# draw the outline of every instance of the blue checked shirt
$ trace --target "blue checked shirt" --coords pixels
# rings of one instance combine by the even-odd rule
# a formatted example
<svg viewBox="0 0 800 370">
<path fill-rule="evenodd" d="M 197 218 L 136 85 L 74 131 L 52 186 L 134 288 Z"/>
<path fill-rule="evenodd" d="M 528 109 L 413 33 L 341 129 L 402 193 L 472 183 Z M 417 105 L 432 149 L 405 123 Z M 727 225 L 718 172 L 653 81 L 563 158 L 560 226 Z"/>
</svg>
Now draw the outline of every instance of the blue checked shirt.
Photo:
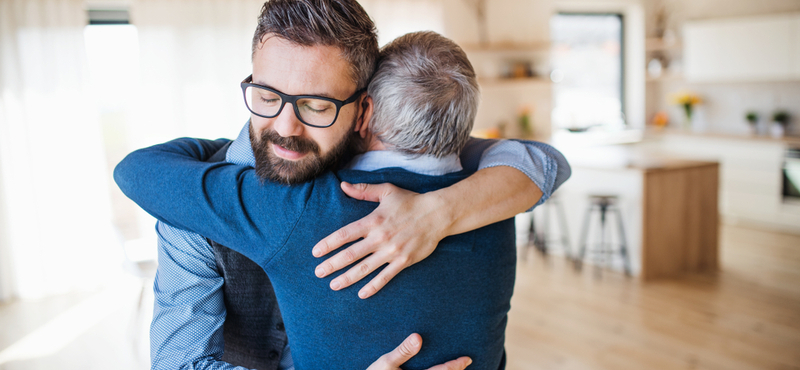
<svg viewBox="0 0 800 370">
<path fill-rule="evenodd" d="M 246 369 L 220 361 L 223 353 L 223 325 L 226 315 L 223 293 L 223 277 L 218 269 L 212 247 L 202 236 L 158 222 L 156 226 L 159 264 L 154 286 L 155 300 L 154 317 L 151 326 L 151 350 L 152 370 L 194 369 L 215 370 Z M 479 169 L 497 166 L 511 166 L 525 173 L 543 191 L 543 196 L 536 205 L 543 203 L 570 175 L 570 168 L 563 155 L 549 145 L 536 142 L 509 140 L 496 142 L 489 140 L 471 140 L 461 157 L 461 163 L 444 164 L 445 172 L 459 168 L 463 164 L 466 169 Z M 425 164 L 409 162 L 407 158 L 383 154 L 357 156 L 347 167 L 355 169 L 373 170 L 385 167 L 405 167 L 414 172 L 424 171 Z M 226 154 L 226 160 L 232 163 L 254 167 L 255 162 L 249 139 L 249 124 L 246 124 Z M 280 364 L 281 370 L 293 370 L 290 347 L 287 343 Z M 428 167 L 442 165 L 439 161 L 433 160 Z"/>
</svg>

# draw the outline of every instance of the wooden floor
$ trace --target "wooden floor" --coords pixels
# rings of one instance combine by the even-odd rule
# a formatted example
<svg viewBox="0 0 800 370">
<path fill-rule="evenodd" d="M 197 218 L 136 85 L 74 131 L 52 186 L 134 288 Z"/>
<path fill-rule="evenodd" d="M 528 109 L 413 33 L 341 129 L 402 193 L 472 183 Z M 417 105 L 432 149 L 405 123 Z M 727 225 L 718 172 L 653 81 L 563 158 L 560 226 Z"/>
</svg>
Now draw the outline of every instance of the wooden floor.
<svg viewBox="0 0 800 370">
<path fill-rule="evenodd" d="M 519 265 L 506 342 L 510 370 L 535 369 L 717 369 L 800 369 L 800 236 L 786 235 L 741 228 L 723 227 L 721 231 L 721 271 L 707 275 L 693 275 L 670 281 L 644 283 L 605 270 L 599 280 L 591 267 L 577 273 L 562 257 L 545 258 L 532 251 Z"/>
<path fill-rule="evenodd" d="M 740 228 L 724 227 L 721 233 L 721 271 L 710 276 L 690 276 L 677 280 L 644 284 L 618 274 L 603 272 L 601 279 L 596 279 L 591 267 L 578 274 L 560 257 L 545 259 L 533 252 L 519 265 L 506 342 L 510 370 L 535 369 L 720 369 L 800 369 L 800 236 L 790 236 Z M 0 306 L 0 370 L 78 369 L 83 370 L 142 370 L 148 368 L 147 329 L 152 311 L 152 294 L 149 288 L 140 312 L 135 311 L 141 286 L 137 281 L 125 281 L 108 291 L 79 294 Z"/>
</svg>

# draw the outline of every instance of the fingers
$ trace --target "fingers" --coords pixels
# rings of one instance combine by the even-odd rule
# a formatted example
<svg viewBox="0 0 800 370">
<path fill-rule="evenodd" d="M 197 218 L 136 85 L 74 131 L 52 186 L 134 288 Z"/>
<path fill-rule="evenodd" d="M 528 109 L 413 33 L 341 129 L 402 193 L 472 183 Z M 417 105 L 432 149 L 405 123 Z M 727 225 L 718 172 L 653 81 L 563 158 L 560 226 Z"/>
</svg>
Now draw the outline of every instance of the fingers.
<svg viewBox="0 0 800 370">
<path fill-rule="evenodd" d="M 335 250 L 348 243 L 359 239 L 366 236 L 369 230 L 361 220 L 358 220 L 343 227 L 323 239 L 314 246 L 312 250 L 312 255 L 315 257 L 321 257 Z M 329 273 L 337 270 L 327 272 Z"/>
<path fill-rule="evenodd" d="M 349 269 L 348 271 L 332 280 L 330 285 L 331 289 L 336 290 L 343 289 L 359 281 L 371 273 L 379 267 L 386 263 L 381 255 L 374 254 L 369 257 L 361 261 L 357 264 Z"/>
<path fill-rule="evenodd" d="M 343 192 L 352 198 L 362 200 L 373 202 L 381 202 L 382 199 L 393 191 L 394 186 L 388 183 L 378 184 L 351 184 L 346 182 L 342 182 L 341 185 Z"/>
<path fill-rule="evenodd" d="M 315 276 L 322 278 L 347 266 L 373 252 L 375 247 L 368 240 L 362 240 L 337 253 L 320 264 L 315 269 Z"/>
<path fill-rule="evenodd" d="M 365 299 L 371 297 L 379 291 L 401 271 L 408 265 L 401 262 L 393 262 L 386 266 L 381 272 L 359 291 L 358 295 L 360 299 Z"/>
<path fill-rule="evenodd" d="M 472 363 L 471 358 L 465 356 L 459 358 L 455 360 L 450 361 L 444 364 L 438 365 L 430 368 L 427 370 L 463 370 Z"/>
<path fill-rule="evenodd" d="M 391 352 L 383 356 L 382 359 L 387 361 L 389 366 L 394 368 L 398 368 L 418 353 L 421 347 L 422 339 L 419 334 L 414 333 L 409 336 L 396 348 Z"/>
</svg>

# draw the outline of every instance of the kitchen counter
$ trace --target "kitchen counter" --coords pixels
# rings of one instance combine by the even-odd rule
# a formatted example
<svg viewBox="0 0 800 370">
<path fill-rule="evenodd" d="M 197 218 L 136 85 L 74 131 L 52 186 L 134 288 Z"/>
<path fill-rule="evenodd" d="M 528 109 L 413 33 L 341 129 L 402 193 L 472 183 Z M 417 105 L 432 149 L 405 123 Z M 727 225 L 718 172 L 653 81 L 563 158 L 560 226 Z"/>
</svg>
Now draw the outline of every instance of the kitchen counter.
<svg viewBox="0 0 800 370">
<path fill-rule="evenodd" d="M 694 132 L 685 130 L 669 129 L 659 129 L 651 127 L 645 130 L 644 138 L 651 137 L 658 137 L 664 135 L 675 135 L 693 137 L 700 137 L 722 139 L 741 140 L 753 142 L 761 142 L 784 143 L 790 146 L 796 147 L 800 147 L 800 136 L 786 136 L 779 138 L 774 138 L 769 136 L 757 135 L 741 135 L 724 133 L 704 132 Z"/>
<path fill-rule="evenodd" d="M 594 194 L 615 194 L 619 196 L 634 273 L 644 280 L 673 277 L 685 272 L 714 271 L 718 266 L 718 238 L 719 216 L 718 206 L 719 164 L 714 161 L 699 161 L 651 155 L 637 151 L 634 146 L 607 146 L 567 150 L 564 152 L 573 167 L 573 176 L 564 186 L 559 195 L 567 204 L 571 228 L 576 229 L 582 225 L 581 217 L 588 204 L 588 196 Z"/>
<path fill-rule="evenodd" d="M 657 155 L 643 151 L 632 145 L 613 145 L 609 146 L 584 147 L 580 148 L 562 148 L 562 152 L 567 156 L 572 167 L 612 170 L 628 170 L 657 171 L 704 166 L 716 163 L 715 161 L 693 160 L 665 155 Z"/>
</svg>

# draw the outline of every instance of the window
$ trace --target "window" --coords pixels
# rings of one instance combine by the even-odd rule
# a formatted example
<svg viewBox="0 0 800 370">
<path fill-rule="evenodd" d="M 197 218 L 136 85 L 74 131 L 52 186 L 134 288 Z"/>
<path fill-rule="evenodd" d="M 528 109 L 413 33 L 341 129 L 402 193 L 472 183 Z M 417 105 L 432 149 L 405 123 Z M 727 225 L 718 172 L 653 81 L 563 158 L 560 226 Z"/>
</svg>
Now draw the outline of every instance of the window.
<svg viewBox="0 0 800 370">
<path fill-rule="evenodd" d="M 84 39 L 90 82 L 90 92 L 96 107 L 101 130 L 106 159 L 107 170 L 111 172 L 116 164 L 131 150 L 127 144 L 129 133 L 127 129 L 139 94 L 139 45 L 137 27 L 128 23 L 128 11 L 89 10 L 89 23 L 84 29 Z M 113 183 L 110 184 L 111 203 L 115 226 L 125 240 L 137 239 L 151 223 L 144 224 L 136 218 L 143 218 L 142 213 L 122 195 Z"/>
<path fill-rule="evenodd" d="M 137 31 L 136 27 L 128 23 L 127 11 L 89 10 L 89 23 L 84 30 L 84 37 L 93 93 L 102 112 L 124 110 L 133 98 L 134 86 L 138 85 L 138 63 L 139 57 Z"/>
<path fill-rule="evenodd" d="M 552 120 L 554 129 L 563 128 L 578 131 L 597 126 L 608 127 L 619 127 L 625 125 L 623 101 L 623 19 L 621 14 L 598 14 L 560 13 L 551 18 L 552 57 L 553 103 Z"/>
</svg>

